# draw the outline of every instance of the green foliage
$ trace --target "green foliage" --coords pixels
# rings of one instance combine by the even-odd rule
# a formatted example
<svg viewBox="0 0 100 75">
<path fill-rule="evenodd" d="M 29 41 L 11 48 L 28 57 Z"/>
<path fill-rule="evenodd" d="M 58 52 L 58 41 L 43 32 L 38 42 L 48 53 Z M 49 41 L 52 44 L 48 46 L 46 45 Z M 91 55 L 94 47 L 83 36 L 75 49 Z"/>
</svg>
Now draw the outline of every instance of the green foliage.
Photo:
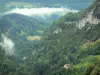
<svg viewBox="0 0 100 75">
<path fill-rule="evenodd" d="M 0 57 L 1 61 L 0 62 L 2 61 L 5 56 L 4 55 L 4 51 L 1 47 L 0 45 Z"/>
<path fill-rule="evenodd" d="M 32 46 L 38 41 L 31 41 L 26 38 L 29 36 L 34 36 L 39 35 L 37 36 L 42 36 L 42 35 L 44 31 L 48 26 L 43 22 L 33 18 L 26 16 L 18 14 L 11 14 L 3 16 L 0 20 L 0 32 L 2 32 L 4 34 L 10 35 L 7 37 L 11 38 L 16 45 L 16 54 L 18 54 L 21 58 L 28 54 L 29 53 L 30 53 Z"/>
<path fill-rule="evenodd" d="M 68 21 L 76 21 L 80 20 L 83 16 L 83 12 L 80 12 L 76 13 L 70 13 L 66 14 L 63 18 L 63 20 Z"/>
<path fill-rule="evenodd" d="M 21 44 L 25 44 L 23 49 L 22 47 L 20 52 L 22 55 L 22 56 L 19 61 L 18 58 L 15 56 L 6 57 L 5 62 L 4 60 L 3 52 L 1 51 L 0 55 L 2 59 L 0 59 L 4 62 L 0 65 L 1 72 L 2 70 L 2 75 L 4 74 L 7 75 L 99 75 L 100 73 L 100 39 L 99 41 L 100 35 L 100 24 L 95 25 L 91 25 L 88 23 L 81 29 L 80 30 L 77 26 L 77 21 L 78 21 L 83 17 L 83 13 L 79 12 L 80 13 L 74 14 L 70 13 L 66 15 L 54 23 L 50 29 L 44 32 L 42 40 L 34 46 L 32 47 L 30 47 L 30 43 L 28 42 L 21 43 Z M 8 29 L 11 25 L 16 29 L 20 29 L 18 28 L 25 29 L 23 26 L 26 26 L 26 30 L 30 33 L 31 30 L 29 30 L 27 29 L 27 25 L 29 24 L 31 29 L 31 24 L 33 24 L 33 21 L 28 19 L 27 19 L 24 21 L 28 20 L 30 23 L 26 23 L 26 24 L 22 22 L 22 27 L 18 19 L 15 21 L 8 17 L 7 18 L 8 28 L 5 29 Z M 29 59 L 25 60 L 22 60 L 23 57 L 25 52 Z M 71 65 L 69 69 L 65 69 L 64 66 L 65 64 L 69 64 Z M 3 18 L 2 23 L 3 25 L 0 26 L 6 25 L 5 21 Z M 24 32 L 22 30 L 21 32 L 22 34 L 17 37 L 19 37 L 23 34 L 24 36 Z M 16 30 L 18 34 L 19 32 L 20 34 L 20 30 Z M 17 47 L 19 50 L 21 46 L 19 45 Z M 36 51 L 35 52 L 32 56 L 32 51 Z M 27 50 L 24 50 L 24 48 L 27 48 Z M 31 46 L 34 45 L 33 42 Z M 21 39 L 20 41 L 17 42 L 21 42 Z M 26 32 L 25 35 L 27 35 Z M 13 16 L 12 18 L 14 18 Z M 27 44 L 29 45 L 26 45 Z M 16 58 L 13 58 L 14 57 Z"/>
<path fill-rule="evenodd" d="M 99 32 L 100 24 L 95 25 L 86 24 L 82 29 L 78 29 L 76 25 L 76 22 L 85 15 L 83 14 L 70 14 L 72 13 L 68 14 L 59 20 L 54 23 L 48 32 L 45 32 L 42 42 L 37 46 L 36 45 L 35 50 L 38 52 L 32 57 L 34 57 L 33 60 L 38 60 L 35 62 L 39 62 L 40 60 L 44 63 L 43 64 L 46 62 L 42 61 L 43 60 L 48 61 L 49 66 L 48 68 L 43 75 L 67 75 L 65 74 L 72 75 L 90 75 L 91 72 L 91 75 L 95 74 L 98 75 L 97 69 L 100 73 L 99 68 L 97 68 L 94 66 L 99 66 L 95 63 L 98 63 L 100 56 L 100 49 L 99 51 L 100 42 L 99 40 L 100 36 Z M 71 70 L 67 70 L 63 67 L 66 63 L 70 63 L 71 65 Z M 53 32 L 57 30 L 58 29 L 63 30 L 57 33 L 55 33 Z M 96 70 L 92 70 L 93 68 L 94 67 L 96 68 Z M 74 48 L 74 52 L 73 50 Z M 38 70 L 37 71 L 38 73 Z"/>
<path fill-rule="evenodd" d="M 84 57 L 85 57 L 89 55 L 99 55 L 100 53 L 100 40 L 95 41 L 97 42 L 90 42 L 83 44 L 82 48 L 81 46 L 78 53 L 80 56 L 81 58 L 81 56 Z"/>
</svg>

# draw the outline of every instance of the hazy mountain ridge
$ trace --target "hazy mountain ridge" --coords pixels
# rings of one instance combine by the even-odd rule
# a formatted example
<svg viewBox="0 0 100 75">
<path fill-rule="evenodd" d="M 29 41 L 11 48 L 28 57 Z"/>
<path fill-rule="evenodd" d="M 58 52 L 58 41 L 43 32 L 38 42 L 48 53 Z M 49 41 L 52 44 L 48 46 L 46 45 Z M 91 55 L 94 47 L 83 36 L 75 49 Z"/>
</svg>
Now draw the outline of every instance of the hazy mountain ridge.
<svg viewBox="0 0 100 75">
<path fill-rule="evenodd" d="M 78 0 L 72 1 L 74 0 L 66 0 L 68 1 L 64 0 L 60 1 L 61 0 L 51 0 L 53 1 L 49 0 L 48 1 L 40 0 L 27 0 L 29 1 L 23 0 L 3 0 L 5 1 L 0 1 L 1 6 L 0 4 L 1 9 L 0 7 L 1 10 L 0 11 L 3 12 L 7 10 L 9 10 L 16 7 L 22 8 L 27 7 L 27 8 L 38 7 L 63 7 L 61 6 L 67 7 L 67 6 L 74 9 L 81 10 L 82 10 L 91 4 L 93 4 L 91 3 L 95 0 L 90 1 L 92 0 L 83 0 L 85 1 Z M 78 7 L 79 6 L 81 7 Z"/>
</svg>

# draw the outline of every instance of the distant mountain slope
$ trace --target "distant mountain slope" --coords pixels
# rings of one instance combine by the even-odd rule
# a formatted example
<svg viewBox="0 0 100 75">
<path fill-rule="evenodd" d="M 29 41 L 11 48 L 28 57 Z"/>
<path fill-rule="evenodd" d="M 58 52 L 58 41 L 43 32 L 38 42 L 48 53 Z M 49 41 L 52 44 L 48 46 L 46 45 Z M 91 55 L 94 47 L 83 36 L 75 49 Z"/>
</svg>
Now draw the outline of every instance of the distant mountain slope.
<svg viewBox="0 0 100 75">
<path fill-rule="evenodd" d="M 41 28 L 42 29 L 45 26 L 43 22 L 38 20 L 30 17 L 28 17 L 24 15 L 21 15 L 21 14 L 9 14 L 9 15 L 6 15 L 1 18 L 1 22 L 2 24 L 0 26 L 4 26 L 5 27 L 7 26 L 7 24 L 5 24 L 7 20 L 9 26 L 8 26 L 10 28 L 12 26 L 21 28 L 20 27 L 26 27 L 28 29 L 27 27 L 29 27 L 32 28 L 33 30 L 37 28 L 39 29 Z M 16 23 L 14 24 L 14 23 Z M 9 23 L 10 23 L 10 24 Z M 39 23 L 39 24 L 38 23 Z M 4 24 L 5 24 L 5 25 Z M 6 26 L 5 25 L 6 25 Z"/>
<path fill-rule="evenodd" d="M 23 48 L 26 49 L 23 51 L 28 50 L 30 49 L 28 48 L 31 48 L 34 42 L 34 41 L 39 40 L 40 40 L 41 37 L 45 29 L 48 27 L 47 24 L 46 24 L 43 22 L 33 18 L 28 17 L 23 15 L 17 14 L 11 14 L 3 16 L 0 20 L 0 30 L 2 33 L 3 34 L 7 35 L 9 37 L 15 42 L 16 46 L 15 45 L 16 49 L 17 52 L 21 52 L 22 47 Z M 30 47 L 27 47 L 28 46 Z M 27 55 L 27 52 L 26 53 Z"/>
<path fill-rule="evenodd" d="M 27 34 L 25 35 L 30 34 L 35 34 L 36 29 L 37 30 L 41 30 L 41 31 L 47 28 L 47 25 L 43 22 L 33 18 L 28 17 L 23 15 L 17 14 L 8 14 L 10 15 L 6 15 L 1 18 L 0 23 L 0 28 L 4 28 L 0 30 L 4 30 L 4 32 L 8 32 L 9 30 L 9 35 L 11 31 L 12 32 L 14 33 L 14 31 L 18 31 L 18 33 L 21 33 L 21 31 L 25 32 Z"/>
<path fill-rule="evenodd" d="M 9 3 L 9 2 L 24 2 L 24 4 L 21 3 L 19 3 L 19 5 L 22 4 L 21 7 L 23 7 L 23 5 L 27 4 L 27 2 L 31 4 L 28 4 L 29 5 L 29 8 L 31 6 L 31 7 L 34 7 L 37 6 L 37 7 L 40 6 L 41 7 L 41 6 L 49 6 L 50 7 L 50 6 L 58 6 L 61 7 L 61 6 L 67 6 L 73 9 L 82 10 L 88 7 L 90 4 L 92 4 L 94 0 L 84 0 L 82 1 L 82 0 L 75 0 L 73 1 L 73 0 L 29 0 L 27 1 L 27 0 L 4 0 L 4 1 L 0 1 L 1 5 L 1 7 L 4 6 L 4 4 Z M 18 5 L 18 4 L 15 4 L 15 6 Z M 27 5 L 25 6 L 28 7 Z M 12 8 L 14 7 L 12 6 Z M 5 6 L 4 9 L 5 9 Z M 79 7 L 79 6 L 81 6 Z M 26 3 L 25 2 L 26 2 Z M 3 5 L 2 5 L 3 4 Z M 33 6 L 32 6 L 33 5 Z"/>
</svg>

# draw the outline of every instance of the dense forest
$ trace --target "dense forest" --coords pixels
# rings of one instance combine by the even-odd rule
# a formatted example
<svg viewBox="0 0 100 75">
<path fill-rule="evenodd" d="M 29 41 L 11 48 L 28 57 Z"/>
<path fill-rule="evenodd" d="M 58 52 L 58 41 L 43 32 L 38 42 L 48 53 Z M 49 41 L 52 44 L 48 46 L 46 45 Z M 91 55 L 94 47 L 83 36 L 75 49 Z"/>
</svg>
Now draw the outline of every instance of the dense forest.
<svg viewBox="0 0 100 75">
<path fill-rule="evenodd" d="M 51 27 L 48 28 L 45 23 L 33 18 L 28 17 L 23 15 L 16 14 L 12 14 L 3 16 L 0 20 L 0 35 L 1 33 L 0 42 L 0 75 L 100 75 L 100 1 L 98 0 L 95 1 L 95 2 L 86 9 L 77 13 L 67 13 L 66 15 L 62 17 L 58 20 L 53 23 Z M 5 45 L 5 40 L 9 38 L 9 42 L 13 41 L 15 44 L 16 45 L 15 52 L 11 54 L 8 53 L 8 46 Z M 8 43 L 11 45 L 13 43 Z"/>
</svg>

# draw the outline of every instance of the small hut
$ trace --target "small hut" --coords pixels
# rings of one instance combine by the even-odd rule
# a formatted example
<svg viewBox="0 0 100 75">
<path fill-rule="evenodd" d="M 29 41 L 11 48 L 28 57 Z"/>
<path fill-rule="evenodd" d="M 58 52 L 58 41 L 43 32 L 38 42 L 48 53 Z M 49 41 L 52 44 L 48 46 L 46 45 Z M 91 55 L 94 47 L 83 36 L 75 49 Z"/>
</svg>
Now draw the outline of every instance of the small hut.
<svg viewBox="0 0 100 75">
<path fill-rule="evenodd" d="M 70 68 L 70 64 L 66 64 L 65 63 L 64 68 L 69 69 Z"/>
</svg>

